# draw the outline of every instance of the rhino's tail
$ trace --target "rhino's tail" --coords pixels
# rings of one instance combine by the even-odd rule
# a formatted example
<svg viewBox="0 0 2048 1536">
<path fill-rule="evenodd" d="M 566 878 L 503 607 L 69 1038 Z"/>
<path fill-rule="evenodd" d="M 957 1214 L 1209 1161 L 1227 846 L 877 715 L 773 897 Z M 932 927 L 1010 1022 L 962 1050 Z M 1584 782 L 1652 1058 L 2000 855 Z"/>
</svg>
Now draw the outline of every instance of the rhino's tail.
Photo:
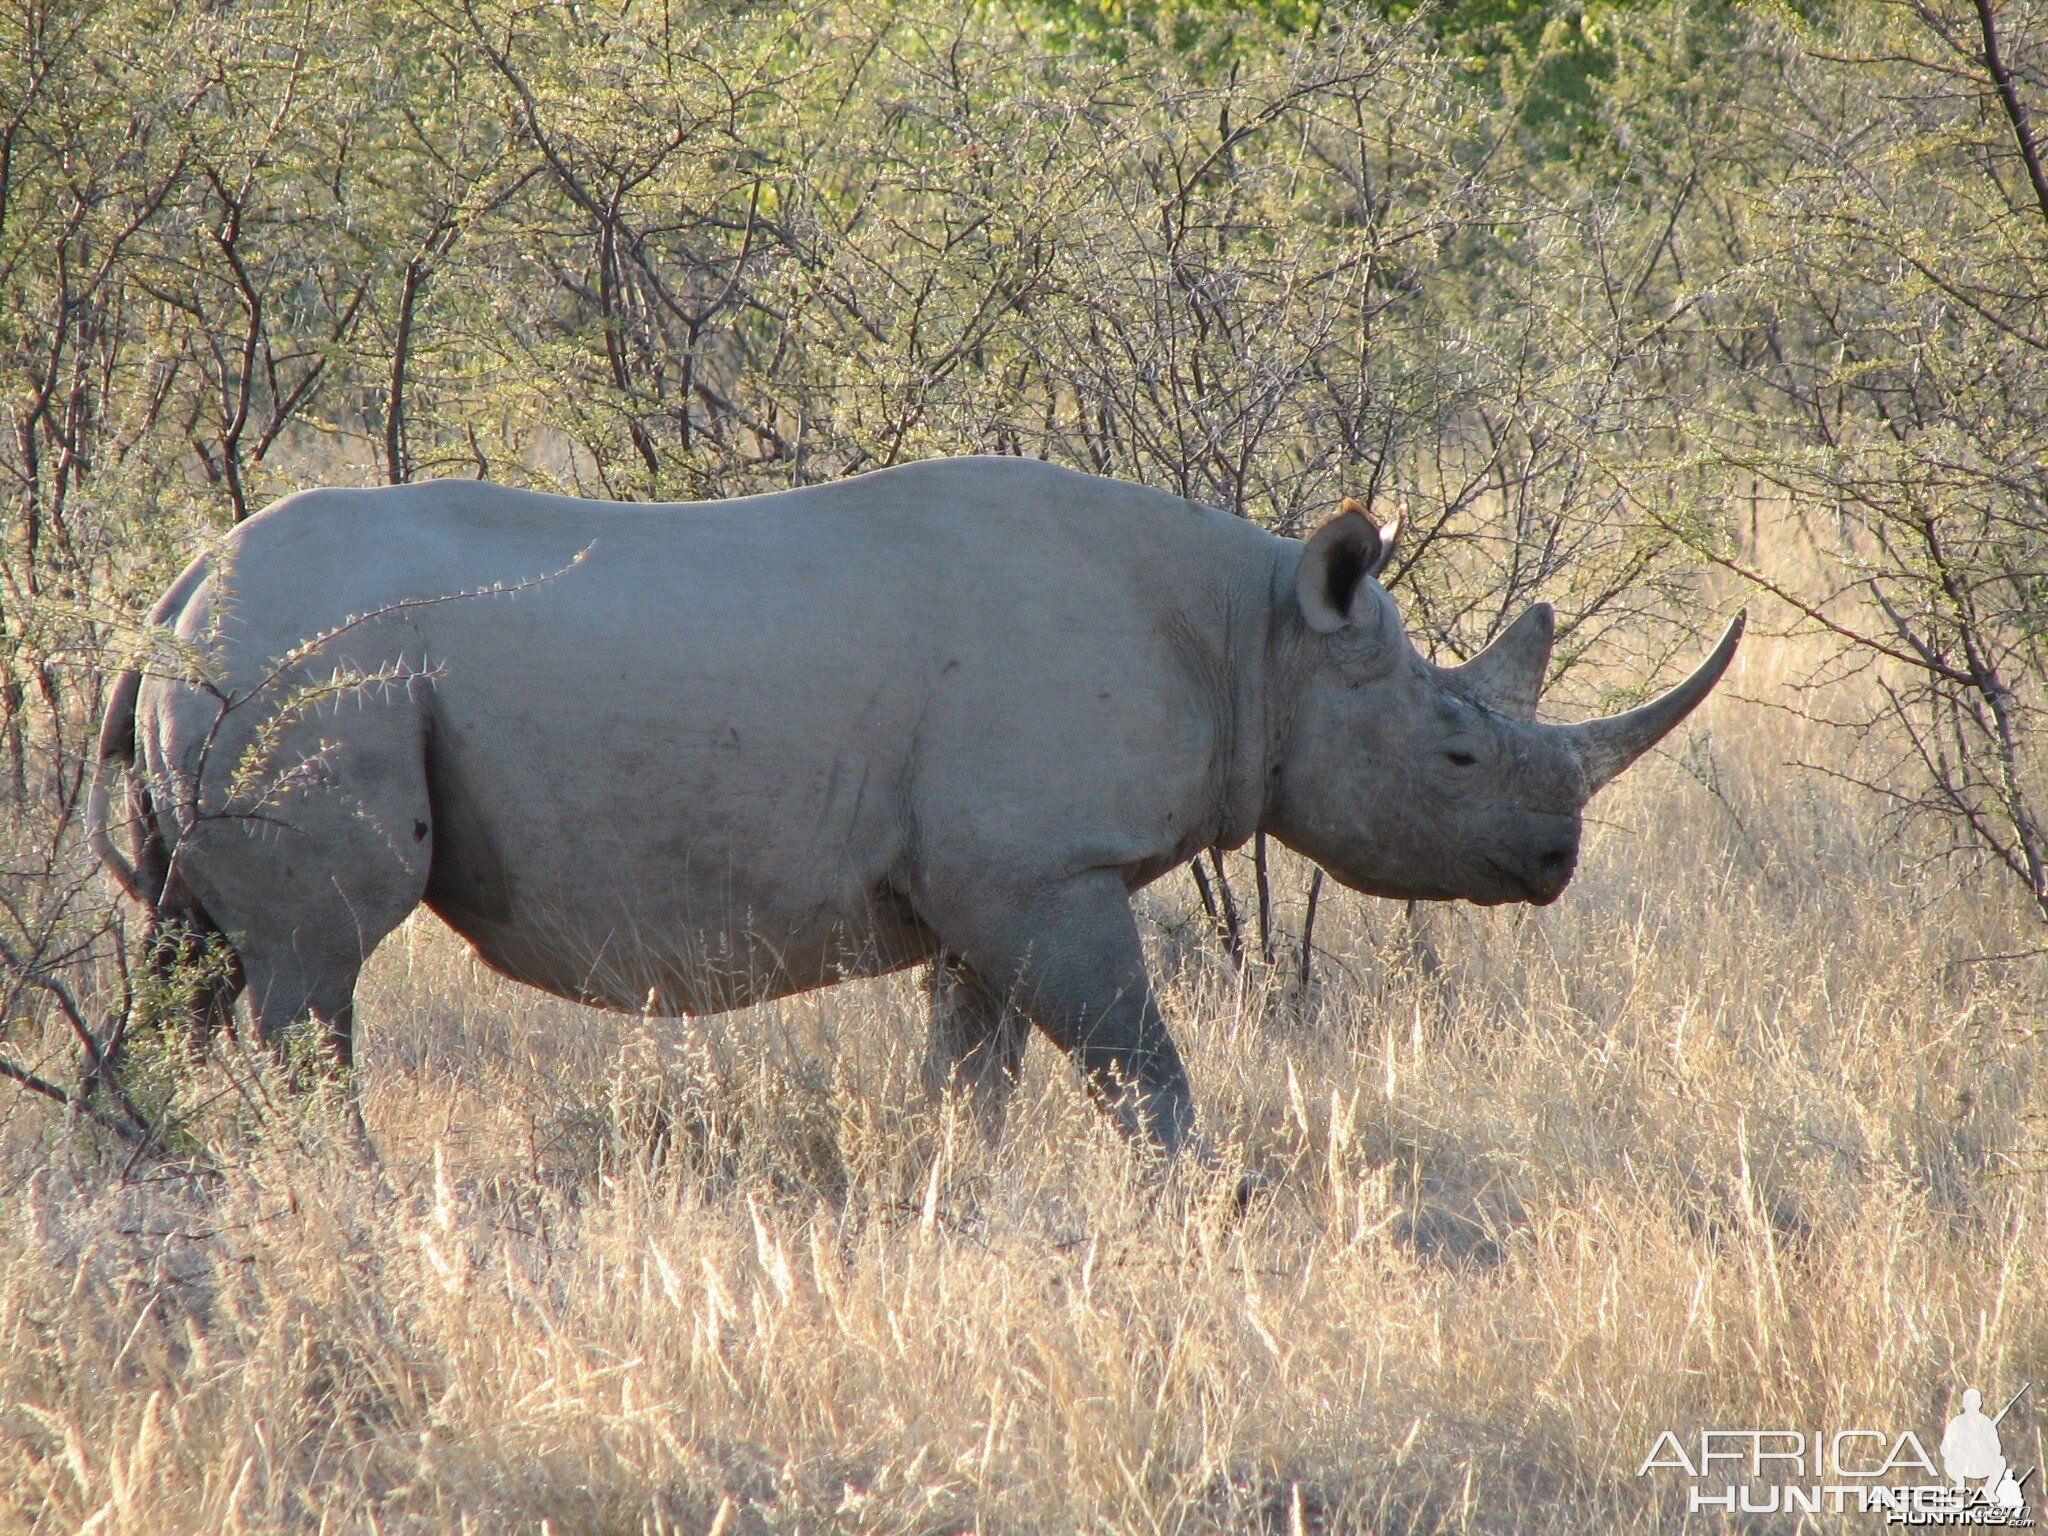
<svg viewBox="0 0 2048 1536">
<path fill-rule="evenodd" d="M 87 825 L 91 847 L 126 895 L 153 909 L 162 901 L 162 888 L 151 889 L 136 866 L 117 845 L 111 833 L 108 813 L 111 781 L 116 763 L 127 773 L 128 822 L 133 826 L 151 815 L 146 796 L 140 790 L 135 777 L 137 705 L 142 672 L 133 668 L 120 672 L 111 691 L 99 734 L 87 804 Z M 142 840 L 152 835 L 154 827 L 137 826 Z"/>
<path fill-rule="evenodd" d="M 138 699 L 144 672 L 140 665 L 131 665 L 116 677 L 108 699 L 97 742 L 87 803 L 87 827 L 90 846 L 125 893 L 154 911 L 161 905 L 169 875 L 162 834 L 149 795 L 138 769 Z M 192 560 L 148 613 L 145 624 L 153 629 L 173 622 L 211 571 L 207 555 Z M 124 825 L 131 830 L 136 853 L 133 860 L 116 845 L 109 820 L 112 779 L 117 764 L 126 777 Z"/>
</svg>

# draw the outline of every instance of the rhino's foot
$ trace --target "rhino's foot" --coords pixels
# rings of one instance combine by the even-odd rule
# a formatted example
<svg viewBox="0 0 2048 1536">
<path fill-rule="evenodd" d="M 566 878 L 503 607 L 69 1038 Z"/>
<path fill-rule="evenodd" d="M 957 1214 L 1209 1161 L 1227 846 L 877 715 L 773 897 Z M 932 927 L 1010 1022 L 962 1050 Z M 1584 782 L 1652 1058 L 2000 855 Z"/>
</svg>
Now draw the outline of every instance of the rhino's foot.
<svg viewBox="0 0 2048 1536">
<path fill-rule="evenodd" d="M 1206 1138 L 1192 1135 L 1178 1157 L 1159 1156 L 1152 1164 L 1152 1209 L 1179 1222 L 1207 1228 L 1227 1228 L 1245 1217 L 1272 1188 L 1271 1180 L 1254 1170 L 1234 1170 L 1226 1166 Z"/>
</svg>

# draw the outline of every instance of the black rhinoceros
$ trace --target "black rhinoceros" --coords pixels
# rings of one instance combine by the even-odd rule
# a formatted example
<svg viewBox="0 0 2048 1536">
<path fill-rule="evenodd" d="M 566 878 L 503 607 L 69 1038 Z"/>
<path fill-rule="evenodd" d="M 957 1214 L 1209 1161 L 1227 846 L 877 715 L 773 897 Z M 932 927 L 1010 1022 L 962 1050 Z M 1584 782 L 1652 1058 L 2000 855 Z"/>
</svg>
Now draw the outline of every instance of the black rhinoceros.
<svg viewBox="0 0 2048 1536">
<path fill-rule="evenodd" d="M 1070 1055 L 1124 1130 L 1173 1151 L 1190 1137 L 1194 1104 L 1143 965 L 1130 894 L 1210 846 L 1235 847 L 1262 829 L 1357 890 L 1400 898 L 1550 902 L 1573 875 L 1585 800 L 1704 699 L 1735 653 L 1739 618 L 1693 677 L 1638 710 L 1580 725 L 1535 722 L 1553 617 L 1539 605 L 1465 667 L 1441 669 L 1418 656 L 1378 580 L 1391 539 L 1352 503 L 1304 544 L 1159 491 L 1009 457 L 912 463 L 824 486 L 700 505 L 613 505 L 458 481 L 296 494 L 246 522 L 182 575 L 151 616 L 206 660 L 203 678 L 130 670 L 113 687 L 92 803 L 95 845 L 121 882 L 170 920 L 227 936 L 262 1036 L 315 1016 L 348 1060 L 353 988 L 365 957 L 423 901 L 508 977 L 607 1007 L 698 1014 L 931 961 L 935 984 L 930 1080 L 963 1082 L 996 1116 L 1021 1060 L 1028 1017 Z M 129 764 L 129 853 L 108 836 L 107 780 Z"/>
</svg>

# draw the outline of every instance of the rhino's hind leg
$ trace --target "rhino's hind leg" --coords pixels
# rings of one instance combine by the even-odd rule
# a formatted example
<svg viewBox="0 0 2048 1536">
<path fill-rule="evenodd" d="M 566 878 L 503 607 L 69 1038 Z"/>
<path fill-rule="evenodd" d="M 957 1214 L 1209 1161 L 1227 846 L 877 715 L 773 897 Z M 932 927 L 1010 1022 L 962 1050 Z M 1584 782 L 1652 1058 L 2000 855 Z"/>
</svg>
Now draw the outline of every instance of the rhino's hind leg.
<svg viewBox="0 0 2048 1536">
<path fill-rule="evenodd" d="M 929 969 L 926 985 L 930 1006 L 930 1034 L 923 1072 L 925 1090 L 935 1101 L 952 1092 L 966 1097 L 985 1138 L 992 1143 L 1001 1137 L 1008 1105 L 1021 1076 L 1031 1022 L 1006 991 L 999 988 L 957 954 L 942 952 Z"/>
<path fill-rule="evenodd" d="M 367 707 L 344 717 L 348 729 L 337 729 L 331 716 L 318 722 L 337 738 L 317 742 L 318 773 L 272 797 L 255 815 L 221 811 L 186 829 L 178 857 L 183 875 L 211 920 L 227 933 L 236 953 L 259 1039 L 282 1049 L 293 1026 L 312 1021 L 322 1050 L 342 1070 L 353 1062 L 353 994 L 359 970 L 375 948 L 423 898 L 432 860 L 433 827 L 417 713 Z M 294 755 L 288 741 L 281 762 L 313 761 L 314 747 Z"/>
<path fill-rule="evenodd" d="M 324 877 L 315 867 L 288 887 L 276 905 L 264 911 L 237 904 L 224 922 L 240 964 L 246 998 L 261 1042 L 282 1050 L 296 1025 L 314 1023 L 317 1042 L 336 1068 L 347 1070 L 354 1060 L 354 989 L 362 966 L 376 945 L 400 924 L 417 903 L 425 879 L 407 880 L 402 868 L 386 871 L 392 878 L 379 890 L 366 890 L 365 870 L 351 869 L 346 895 L 339 880 Z M 224 903 L 209 899 L 210 911 Z"/>
<path fill-rule="evenodd" d="M 282 1047 L 294 1025 L 311 1021 L 317 1030 L 317 1042 L 336 1068 L 345 1071 L 354 1065 L 353 994 L 362 958 L 311 946 L 312 952 L 259 939 L 245 939 L 240 954 L 248 982 L 246 992 L 261 1040 L 274 1047 Z"/>
</svg>

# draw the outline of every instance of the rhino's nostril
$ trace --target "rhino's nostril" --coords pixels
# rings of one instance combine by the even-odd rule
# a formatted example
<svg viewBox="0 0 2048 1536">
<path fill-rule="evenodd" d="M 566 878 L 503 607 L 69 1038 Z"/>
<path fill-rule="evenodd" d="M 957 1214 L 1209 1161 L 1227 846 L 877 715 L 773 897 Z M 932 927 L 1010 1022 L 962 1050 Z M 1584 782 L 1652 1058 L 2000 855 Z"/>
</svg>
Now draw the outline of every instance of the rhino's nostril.
<svg viewBox="0 0 2048 1536">
<path fill-rule="evenodd" d="M 1575 862 L 1576 852 L 1575 847 L 1559 847 L 1547 851 L 1540 855 L 1538 862 L 1540 868 L 1547 873 L 1559 873 L 1569 870 Z"/>
</svg>

